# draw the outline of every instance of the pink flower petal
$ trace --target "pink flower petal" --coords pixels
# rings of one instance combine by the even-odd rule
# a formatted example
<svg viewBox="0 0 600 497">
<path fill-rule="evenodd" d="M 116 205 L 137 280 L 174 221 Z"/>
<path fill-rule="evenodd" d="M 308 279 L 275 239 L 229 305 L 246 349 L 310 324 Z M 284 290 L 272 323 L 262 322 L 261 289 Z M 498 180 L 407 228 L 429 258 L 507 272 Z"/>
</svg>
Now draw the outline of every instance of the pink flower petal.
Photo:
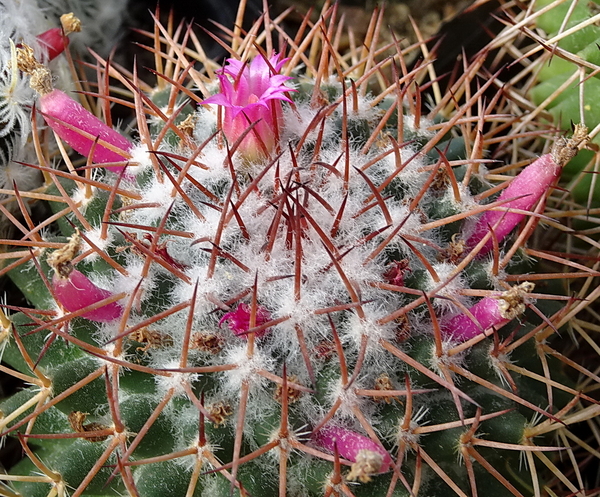
<svg viewBox="0 0 600 497">
<path fill-rule="evenodd" d="M 238 305 L 237 310 L 226 313 L 219 322 L 220 327 L 222 323 L 227 322 L 229 328 L 236 336 L 240 336 L 246 338 L 250 327 L 250 321 L 252 309 L 249 305 L 242 303 Z M 271 316 L 268 310 L 262 306 L 258 306 L 256 311 L 255 322 L 255 328 L 263 325 L 271 320 Z M 271 328 L 267 328 L 255 334 L 258 339 L 269 332 Z"/>
<path fill-rule="evenodd" d="M 220 105 L 225 108 L 222 129 L 229 142 L 234 143 L 252 124 L 257 123 L 242 141 L 239 147 L 240 152 L 250 160 L 265 152 L 269 152 L 274 148 L 282 113 L 281 101 L 291 102 L 288 93 L 294 90 L 284 85 L 291 77 L 277 74 L 287 59 L 280 60 L 276 53 L 266 61 L 260 54 L 247 64 L 235 59 L 228 59 L 227 64 L 220 72 L 219 77 L 221 92 L 206 99 L 203 103 Z"/>
</svg>

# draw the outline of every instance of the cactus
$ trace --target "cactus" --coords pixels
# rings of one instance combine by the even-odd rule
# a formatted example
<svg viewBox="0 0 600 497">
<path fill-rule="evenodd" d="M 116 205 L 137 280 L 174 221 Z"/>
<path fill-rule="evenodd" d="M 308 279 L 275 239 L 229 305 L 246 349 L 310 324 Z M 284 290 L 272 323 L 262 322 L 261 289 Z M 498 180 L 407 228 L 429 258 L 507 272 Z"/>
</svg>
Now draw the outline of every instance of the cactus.
<svg viewBox="0 0 600 497">
<path fill-rule="evenodd" d="M 598 411 L 589 386 L 582 392 L 578 374 L 595 383 L 597 376 L 561 353 L 559 334 L 595 301 L 593 240 L 585 239 L 591 254 L 568 253 L 565 240 L 576 235 L 549 217 L 560 168 L 588 142 L 585 127 L 577 127 L 571 139 L 557 138 L 550 153 L 488 173 L 485 151 L 514 140 L 506 131 L 514 120 L 498 108 L 500 93 L 486 104 L 483 94 L 494 87 L 492 77 L 473 90 L 486 56 L 475 58 L 447 95 L 436 95 L 427 115 L 423 110 L 431 58 L 423 44 L 408 46 L 382 39 L 383 10 L 373 14 L 364 46 L 340 54 L 337 7 L 325 7 L 316 24 L 307 19 L 293 39 L 266 12 L 246 34 L 238 28 L 226 33 L 231 55 L 222 68 L 204 57 L 191 28 L 157 26 L 148 49 L 156 55 L 156 87 L 97 56 L 99 81 L 112 77 L 130 92 L 130 99 L 109 96 L 106 84 L 99 84 L 98 107 L 116 101 L 134 110 L 131 136 L 118 140 L 112 127 L 73 102 L 43 116 L 54 131 L 64 168 L 51 168 L 41 146 L 36 168 L 50 179 L 40 199 L 54 212 L 36 226 L 19 193 L 14 196 L 22 210 L 22 239 L 2 241 L 13 248 L 4 271 L 23 293 L 31 307 L 6 304 L 2 322 L 3 370 L 27 385 L 0 403 L 2 435 L 17 437 L 26 457 L 0 477 L 5 495 L 274 496 L 466 496 L 488 491 L 496 495 L 539 495 L 546 486 L 577 493 L 586 483 L 558 461 L 585 459 L 587 444 L 569 431 L 569 426 L 591 420 Z M 530 243 L 537 223 L 563 235 L 552 249 Z M 21 47 L 20 67 L 36 76 L 46 69 Z M 409 71 L 404 58 L 421 52 L 425 61 Z M 44 106 L 56 90 L 43 85 L 40 100 Z"/>
</svg>

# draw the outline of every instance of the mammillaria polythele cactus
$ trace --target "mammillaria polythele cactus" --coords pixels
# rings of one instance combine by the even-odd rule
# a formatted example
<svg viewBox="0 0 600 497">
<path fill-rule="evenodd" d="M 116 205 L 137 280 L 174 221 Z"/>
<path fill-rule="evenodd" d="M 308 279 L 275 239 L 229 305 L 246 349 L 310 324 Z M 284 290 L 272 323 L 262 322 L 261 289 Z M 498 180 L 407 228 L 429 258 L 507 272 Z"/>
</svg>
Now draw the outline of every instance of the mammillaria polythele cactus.
<svg viewBox="0 0 600 497">
<path fill-rule="evenodd" d="M 40 92 L 39 112 L 60 145 L 51 165 L 52 142 L 35 141 L 39 168 L 49 180 L 44 192 L 33 197 L 48 203 L 54 213 L 36 225 L 25 206 L 26 192 L 13 192 L 24 219 L 14 221 L 24 237 L 4 243 L 15 247 L 5 270 L 33 307 L 11 307 L 2 321 L 5 371 L 31 385 L 0 403 L 2 433 L 18 437 L 26 457 L 3 476 L 6 495 L 272 496 L 367 495 L 537 495 L 554 476 L 569 490 L 584 484 L 563 474 L 556 465 L 557 453 L 579 454 L 565 445 L 569 425 L 592 417 L 596 402 L 577 386 L 574 373 L 597 377 L 553 348 L 551 338 L 596 297 L 577 281 L 598 275 L 582 254 L 528 246 L 536 224 L 549 222 L 544 210 L 564 164 L 588 143 L 586 127 L 577 126 L 570 138 L 555 137 L 551 152 L 487 174 L 485 151 L 514 139 L 504 135 L 513 118 L 496 110 L 502 93 L 485 102 L 495 78 L 473 85 L 486 57 L 477 57 L 446 96 L 437 94 L 427 114 L 423 102 L 430 57 L 408 70 L 404 57 L 425 48 L 380 40 L 381 11 L 373 16 L 364 45 L 340 54 L 337 7 L 329 7 L 314 24 L 307 19 L 293 39 L 266 12 L 248 33 L 228 31 L 230 57 L 222 68 L 204 56 L 190 27 L 166 28 L 157 22 L 150 49 L 156 58 L 157 87 L 97 56 L 98 90 L 90 93 L 101 119 L 53 88 L 47 70 L 23 44 L 18 52 L 19 65 Z M 135 116 L 127 139 L 111 127 L 110 102 L 132 108 Z M 572 280 L 578 298 L 565 297 L 552 282 Z M 110 96 L 111 77 L 121 96 Z M 503 173 L 523 168 L 516 178 Z M 546 434 L 561 433 L 558 443 Z"/>
</svg>

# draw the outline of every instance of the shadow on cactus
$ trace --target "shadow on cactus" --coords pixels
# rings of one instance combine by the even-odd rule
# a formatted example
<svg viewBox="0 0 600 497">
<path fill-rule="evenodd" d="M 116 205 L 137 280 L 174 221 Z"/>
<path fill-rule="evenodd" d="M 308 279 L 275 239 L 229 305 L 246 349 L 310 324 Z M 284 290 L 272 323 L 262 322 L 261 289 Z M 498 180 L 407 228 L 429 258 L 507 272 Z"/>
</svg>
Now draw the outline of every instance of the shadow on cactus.
<svg viewBox="0 0 600 497">
<path fill-rule="evenodd" d="M 485 55 L 475 58 L 448 94 L 435 97 L 425 114 L 423 88 L 437 86 L 428 55 L 410 72 L 403 59 L 420 53 L 424 44 L 406 46 L 382 34 L 383 11 L 373 14 L 365 43 L 340 54 L 337 7 L 327 7 L 315 24 L 307 19 L 293 39 L 265 13 L 249 32 L 225 31 L 231 53 L 223 68 L 205 58 L 190 25 L 167 28 L 157 23 L 148 48 L 155 56 L 156 87 L 97 56 L 98 87 L 84 95 L 107 119 L 102 121 L 54 88 L 46 69 L 22 46 L 18 63 L 39 87 L 36 127 L 45 122 L 61 145 L 52 161 L 65 165 L 54 169 L 46 153 L 55 148 L 33 136 L 47 187 L 34 197 L 49 204 L 54 214 L 36 226 L 25 207 L 26 192 L 13 192 L 22 211 L 21 240 L 2 242 L 13 247 L 5 270 L 33 306 L 29 309 L 9 306 L 2 325 L 4 371 L 30 385 L 0 403 L 2 434 L 19 438 L 25 457 L 1 478 L 5 495 L 307 496 L 502 495 L 542 495 L 547 485 L 576 492 L 585 483 L 555 465 L 560 457 L 573 462 L 587 454 L 571 436 L 568 426 L 594 418 L 598 404 L 578 384 L 579 375 L 594 383 L 599 378 L 555 349 L 551 339 L 595 300 L 593 255 L 570 254 L 563 246 L 574 232 L 547 218 L 544 208 L 565 162 L 588 143 L 583 126 L 528 166 L 526 160 L 488 173 L 486 149 L 514 140 L 505 134 L 514 121 L 501 107 L 513 105 L 501 90 L 490 103 L 482 95 L 493 88 L 494 78 L 481 79 Z M 111 102 L 132 109 L 131 137 L 118 135 L 109 121 Z M 562 235 L 554 247 L 534 247 L 527 242 L 539 223 Z"/>
</svg>

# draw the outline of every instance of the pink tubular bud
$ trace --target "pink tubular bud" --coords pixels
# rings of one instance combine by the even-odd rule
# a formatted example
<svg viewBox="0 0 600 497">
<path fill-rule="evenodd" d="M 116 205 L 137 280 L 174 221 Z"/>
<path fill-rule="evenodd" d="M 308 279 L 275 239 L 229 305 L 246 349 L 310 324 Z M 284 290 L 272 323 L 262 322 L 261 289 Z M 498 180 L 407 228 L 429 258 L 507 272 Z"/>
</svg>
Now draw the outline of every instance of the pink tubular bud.
<svg viewBox="0 0 600 497">
<path fill-rule="evenodd" d="M 227 322 L 229 328 L 236 336 L 247 337 L 247 334 L 250 329 L 251 307 L 244 303 L 238 305 L 237 310 L 226 313 L 219 322 L 220 327 L 222 323 Z M 260 327 L 271 320 L 271 316 L 268 310 L 262 306 L 257 306 L 255 321 L 255 327 Z M 255 333 L 256 337 L 261 338 L 270 331 L 270 327 Z"/>
<path fill-rule="evenodd" d="M 354 463 L 348 478 L 349 480 L 357 479 L 363 482 L 368 482 L 371 475 L 389 471 L 393 462 L 389 454 L 383 447 L 367 437 L 342 427 L 334 426 L 328 426 L 323 428 L 314 435 L 315 442 L 322 448 L 333 453 L 337 450 L 337 452 L 341 457 Z"/>
<path fill-rule="evenodd" d="M 50 92 L 41 96 L 40 101 L 40 109 L 47 124 L 55 131 L 57 135 L 77 152 L 88 157 L 94 146 L 94 152 L 91 160 L 96 164 L 122 162 L 130 158 L 129 151 L 133 145 L 126 138 L 88 111 L 80 104 L 60 90 L 55 89 Z M 108 166 L 107 169 L 119 173 L 124 166 Z"/>
<path fill-rule="evenodd" d="M 506 324 L 509 320 L 503 317 L 500 308 L 500 302 L 498 298 L 490 297 L 485 297 L 468 310 L 474 318 L 463 314 L 457 315 L 448 321 L 440 325 L 444 336 L 462 341 L 468 340 L 482 333 L 483 331 L 492 327 L 498 328 Z"/>
<path fill-rule="evenodd" d="M 73 261 L 80 249 L 81 240 L 79 231 L 77 229 L 65 245 L 48 256 L 47 261 L 49 265 L 54 271 L 52 282 L 53 292 L 56 301 L 65 309 L 70 312 L 75 312 L 94 305 L 115 295 L 110 291 L 100 288 L 90 281 L 88 277 L 73 267 Z M 121 317 L 124 309 L 116 302 L 111 302 L 82 314 L 80 316 L 92 321 L 103 322 L 109 322 Z"/>
<path fill-rule="evenodd" d="M 543 155 L 533 162 L 512 180 L 510 184 L 499 196 L 498 201 L 507 200 L 499 209 L 486 211 L 479 220 L 473 232 L 467 241 L 467 246 L 473 249 L 485 236 L 491 227 L 498 241 L 502 240 L 525 218 L 525 214 L 509 212 L 510 209 L 517 209 L 523 211 L 530 211 L 550 190 L 560 176 L 562 168 L 571 158 L 575 156 L 580 147 L 587 141 L 587 128 L 577 125 L 572 139 L 559 141 L 553 148 L 552 153 Z M 486 255 L 494 247 L 491 237 L 480 250 L 478 256 Z"/>
<path fill-rule="evenodd" d="M 67 47 L 69 43 L 68 35 L 73 32 L 79 32 L 81 29 L 81 25 L 80 20 L 73 15 L 73 13 L 61 15 L 61 20 L 62 28 L 58 28 L 58 27 L 47 30 L 36 37 L 40 45 L 46 49 L 47 60 L 51 61 L 63 52 Z"/>
<path fill-rule="evenodd" d="M 72 269 L 66 278 L 55 271 L 52 282 L 54 296 L 59 304 L 65 309 L 70 312 L 74 312 L 92 305 L 112 296 L 112 292 L 98 287 L 90 281 L 88 277 L 76 269 Z M 116 301 L 85 313 L 80 316 L 92 321 L 101 322 L 110 322 L 121 317 L 124 309 Z"/>
<path fill-rule="evenodd" d="M 61 28 L 52 28 L 37 36 L 37 40 L 46 50 L 47 60 L 50 61 L 57 57 L 65 50 L 69 43 L 69 39 L 65 36 L 64 36 Z"/>
<path fill-rule="evenodd" d="M 53 88 L 50 71 L 36 60 L 31 48 L 24 44 L 17 50 L 17 60 L 19 69 L 31 75 L 30 86 L 40 94 L 39 106 L 44 119 L 57 135 L 76 151 L 89 158 L 93 148 L 92 162 L 101 164 L 114 163 L 121 163 L 130 158 L 130 150 L 132 145 L 126 138 L 88 111 L 80 104 L 61 91 Z M 111 165 L 106 168 L 118 173 L 123 169 L 124 165 Z"/>
<path fill-rule="evenodd" d="M 466 341 L 493 327 L 497 329 L 503 326 L 525 311 L 525 294 L 531 292 L 535 286 L 531 283 L 525 282 L 495 297 L 485 297 L 469 309 L 471 316 L 460 314 L 440 322 L 443 337 L 461 341 Z"/>
<path fill-rule="evenodd" d="M 528 166 L 516 177 L 512 181 L 499 197 L 498 201 L 514 198 L 500 206 L 502 210 L 486 211 L 479 220 L 473 233 L 467 241 L 467 247 L 472 248 L 479 243 L 488 232 L 491 227 L 498 241 L 502 240 L 525 218 L 525 214 L 509 212 L 509 208 L 527 211 L 531 210 L 544 195 L 560 176 L 561 167 L 554 162 L 551 153 L 542 156 Z M 481 249 L 478 255 L 481 256 L 489 252 L 494 247 L 491 237 Z"/>
</svg>

